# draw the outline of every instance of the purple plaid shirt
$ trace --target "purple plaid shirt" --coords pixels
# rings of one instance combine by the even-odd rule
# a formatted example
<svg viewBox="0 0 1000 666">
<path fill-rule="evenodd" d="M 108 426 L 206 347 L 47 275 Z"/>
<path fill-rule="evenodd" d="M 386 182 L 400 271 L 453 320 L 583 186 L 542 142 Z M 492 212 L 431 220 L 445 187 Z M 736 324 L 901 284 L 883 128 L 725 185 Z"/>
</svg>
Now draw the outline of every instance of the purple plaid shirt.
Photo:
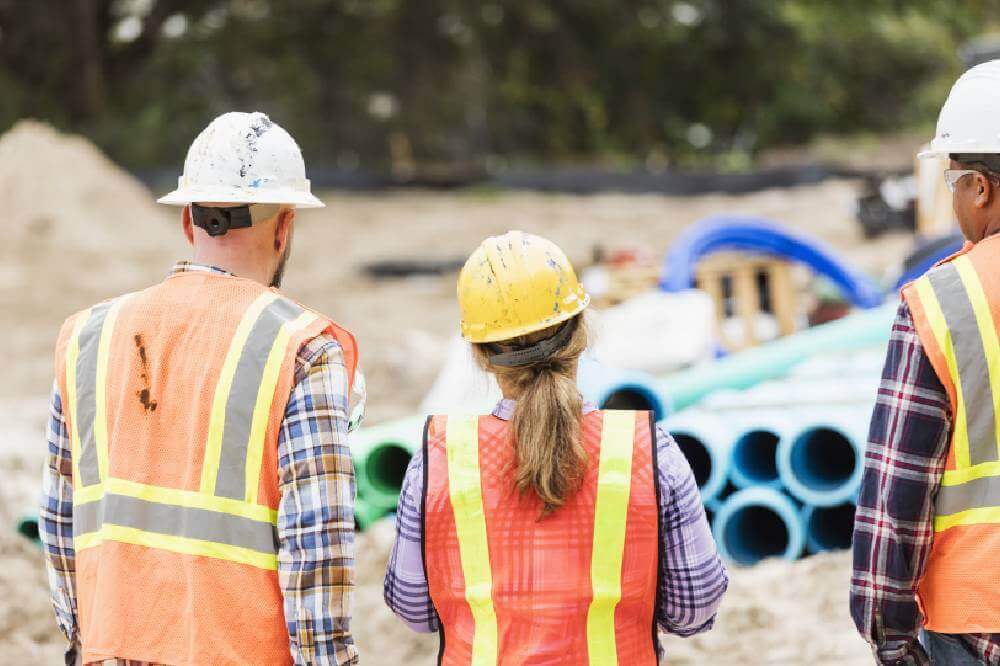
<svg viewBox="0 0 1000 666">
<path fill-rule="evenodd" d="M 718 554 L 690 466 L 669 434 L 657 427 L 658 481 L 660 485 L 662 536 L 660 563 L 660 605 L 656 610 L 657 623 L 665 631 L 682 636 L 690 636 L 710 629 L 728 584 L 727 572 Z M 400 496 L 396 521 L 397 538 L 390 558 L 384 585 L 384 595 L 387 605 L 414 631 L 427 633 L 439 631 L 439 620 L 429 593 L 422 553 L 422 507 L 423 457 L 415 454 L 407 471 Z M 510 421 L 516 403 L 511 400 L 502 400 L 492 414 L 499 418 Z M 584 404 L 584 414 L 596 409 L 592 404 Z"/>
<path fill-rule="evenodd" d="M 950 444 L 951 412 L 949 398 L 918 338 L 908 306 L 902 303 L 892 329 L 882 380 L 872 417 L 863 479 L 856 512 L 853 550 L 854 564 L 850 604 L 852 616 L 862 636 L 872 645 L 877 661 L 882 664 L 923 665 L 931 663 L 917 639 L 923 620 L 916 600 L 916 590 L 930 555 L 933 539 L 934 501 L 943 473 Z M 969 652 L 988 664 L 1000 664 L 1000 634 L 963 634 L 960 639 Z"/>
</svg>

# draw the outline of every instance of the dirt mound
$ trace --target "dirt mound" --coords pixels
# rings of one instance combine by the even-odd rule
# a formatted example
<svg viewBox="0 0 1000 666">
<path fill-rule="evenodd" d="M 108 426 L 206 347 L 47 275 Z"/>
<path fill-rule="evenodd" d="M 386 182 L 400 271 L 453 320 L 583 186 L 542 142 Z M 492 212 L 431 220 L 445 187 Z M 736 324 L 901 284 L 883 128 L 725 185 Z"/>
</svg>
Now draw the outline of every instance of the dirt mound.
<svg viewBox="0 0 1000 666">
<path fill-rule="evenodd" d="M 117 251 L 124 249 L 120 243 L 142 239 L 138 234 L 122 233 L 122 226 L 147 218 L 162 218 L 164 214 L 142 184 L 107 158 L 97 147 L 84 138 L 62 134 L 48 125 L 34 120 L 22 120 L 0 138 L 0 198 L 4 203 L 4 214 L 0 222 L 5 232 L 16 239 L 49 237 L 76 248 L 104 250 L 113 245 Z"/>
</svg>

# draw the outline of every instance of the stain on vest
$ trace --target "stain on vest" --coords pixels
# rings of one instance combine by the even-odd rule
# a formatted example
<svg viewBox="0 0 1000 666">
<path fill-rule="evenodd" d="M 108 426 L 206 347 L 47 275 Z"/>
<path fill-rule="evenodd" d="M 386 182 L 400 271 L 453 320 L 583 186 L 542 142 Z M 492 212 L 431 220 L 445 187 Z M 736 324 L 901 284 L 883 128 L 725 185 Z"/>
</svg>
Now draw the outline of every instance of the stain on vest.
<svg viewBox="0 0 1000 666">
<path fill-rule="evenodd" d="M 157 407 L 157 401 L 151 399 L 150 388 L 150 381 L 148 371 L 148 361 L 146 351 L 142 334 L 135 334 L 134 341 L 137 348 L 141 366 L 140 377 L 145 385 L 144 388 L 137 392 L 140 402 L 146 411 L 155 411 Z"/>
</svg>

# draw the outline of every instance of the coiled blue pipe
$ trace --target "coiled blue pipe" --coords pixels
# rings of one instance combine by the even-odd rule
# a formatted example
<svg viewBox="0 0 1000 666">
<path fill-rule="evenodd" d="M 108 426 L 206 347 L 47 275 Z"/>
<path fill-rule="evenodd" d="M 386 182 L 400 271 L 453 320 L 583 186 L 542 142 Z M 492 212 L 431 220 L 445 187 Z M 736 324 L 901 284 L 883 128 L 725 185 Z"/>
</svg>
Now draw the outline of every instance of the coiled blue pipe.
<svg viewBox="0 0 1000 666">
<path fill-rule="evenodd" d="M 699 488 L 703 502 L 709 503 L 721 493 L 726 485 L 729 465 L 729 449 L 733 439 L 733 428 L 717 416 L 707 413 L 690 410 L 675 415 L 661 423 L 670 433 L 689 462 Z"/>
<path fill-rule="evenodd" d="M 703 219 L 686 229 L 671 247 L 665 259 L 659 285 L 664 291 L 673 292 L 691 288 L 694 283 L 696 263 L 705 256 L 722 250 L 743 250 L 782 257 L 805 264 L 816 273 L 826 277 L 839 287 L 846 300 L 861 308 L 872 308 L 881 304 L 884 298 L 882 291 L 875 282 L 860 272 L 853 269 L 831 249 L 820 242 L 795 233 L 773 222 L 758 218 L 735 216 L 716 216 Z"/>
<path fill-rule="evenodd" d="M 749 488 L 736 493 L 723 503 L 715 517 L 713 532 L 720 554 L 725 558 L 742 565 L 752 565 L 769 556 L 792 560 L 797 559 L 804 550 L 805 536 L 798 508 L 792 499 L 777 490 L 770 488 Z"/>
<path fill-rule="evenodd" d="M 802 416 L 801 426 L 779 442 L 777 458 L 779 477 L 790 493 L 805 504 L 826 507 L 854 501 L 859 487 L 863 470 L 863 456 L 870 410 L 857 410 L 839 413 L 827 410 Z"/>
<path fill-rule="evenodd" d="M 801 519 L 806 535 L 806 546 L 810 552 L 817 553 L 832 550 L 850 549 L 852 541 L 855 507 L 854 503 L 845 503 L 831 507 L 824 507 L 806 506 L 802 508 Z"/>
</svg>

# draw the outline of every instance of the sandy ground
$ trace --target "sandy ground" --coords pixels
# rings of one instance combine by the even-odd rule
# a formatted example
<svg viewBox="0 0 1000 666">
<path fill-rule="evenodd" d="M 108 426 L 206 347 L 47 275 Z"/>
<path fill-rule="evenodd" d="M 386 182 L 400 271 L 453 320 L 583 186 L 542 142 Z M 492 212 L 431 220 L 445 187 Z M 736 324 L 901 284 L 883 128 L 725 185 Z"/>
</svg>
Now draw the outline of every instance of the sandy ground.
<svg viewBox="0 0 1000 666">
<path fill-rule="evenodd" d="M 357 334 L 370 389 L 368 420 L 378 422 L 412 413 L 432 381 L 442 359 L 444 344 L 457 326 L 453 276 L 379 282 L 366 278 L 358 269 L 365 261 L 390 258 L 450 258 L 466 256 L 484 236 L 514 228 L 540 233 L 562 245 L 578 265 L 587 263 L 595 246 L 644 249 L 659 256 L 683 227 L 711 214 L 744 213 L 768 217 L 824 239 L 874 276 L 889 275 L 911 241 L 902 235 L 864 244 L 852 217 L 854 183 L 829 182 L 822 185 L 741 196 L 670 197 L 607 195 L 584 197 L 512 193 L 390 193 L 371 195 L 320 193 L 329 207 L 301 214 L 285 286 L 288 294 L 325 312 Z M 159 281 L 175 259 L 187 256 L 176 210 L 156 207 L 150 194 L 85 142 L 57 135 L 41 125 L 22 125 L 0 139 L 0 193 L 5 209 L 0 225 L 6 242 L 0 248 L 0 362 L 5 380 L 0 385 L 0 455 L 10 483 L 0 484 L 0 524 L 9 525 L 35 502 L 43 454 L 47 393 L 51 384 L 51 351 L 60 322 L 69 314 L 98 300 Z M 688 640 L 666 640 L 670 663 L 739 664 L 866 663 L 867 648 L 855 634 L 846 609 L 849 559 L 843 553 L 791 563 L 773 562 L 732 572 L 732 584 L 714 632 Z M 0 663 L 60 663 L 61 643 L 49 607 L 40 552 L 4 531 L 0 538 Z M 410 635 L 381 604 L 381 579 L 391 538 L 386 525 L 358 538 L 358 592 L 355 631 L 367 664 L 432 663 L 437 639 Z"/>
</svg>

